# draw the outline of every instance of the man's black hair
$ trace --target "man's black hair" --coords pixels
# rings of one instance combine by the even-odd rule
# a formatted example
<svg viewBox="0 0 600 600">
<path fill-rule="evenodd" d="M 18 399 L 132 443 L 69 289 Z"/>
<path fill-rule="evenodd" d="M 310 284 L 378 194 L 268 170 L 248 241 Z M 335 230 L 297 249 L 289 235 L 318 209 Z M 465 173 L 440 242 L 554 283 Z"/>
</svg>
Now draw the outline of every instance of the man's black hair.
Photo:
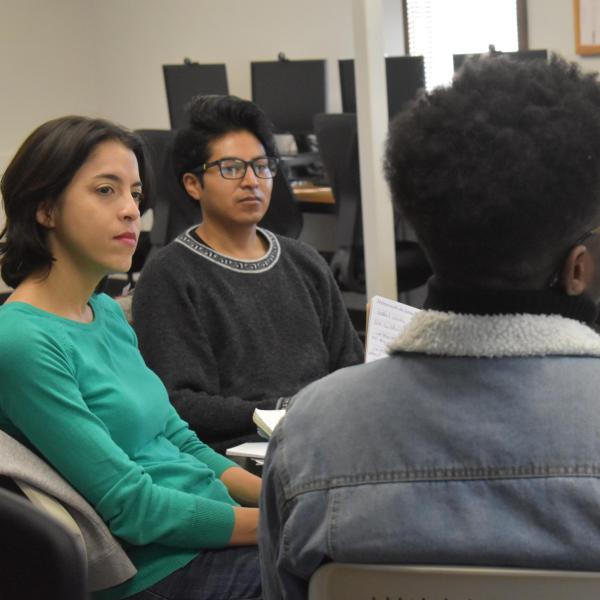
<svg viewBox="0 0 600 600">
<path fill-rule="evenodd" d="M 438 276 L 457 284 L 481 287 L 534 287 L 558 267 L 569 248 L 588 228 L 598 225 L 600 201 L 600 87 L 595 74 L 582 74 L 577 66 L 554 56 L 548 61 L 515 62 L 507 58 L 484 58 L 467 63 L 456 77 L 451 87 L 439 88 L 415 101 L 412 106 L 393 121 L 387 141 L 385 171 L 396 206 L 412 224 Z"/>
<path fill-rule="evenodd" d="M 184 173 L 193 171 L 209 160 L 211 151 L 210 144 L 227 133 L 245 130 L 254 135 L 264 147 L 266 155 L 271 156 L 277 155 L 273 134 L 273 127 L 266 115 L 258 106 L 249 101 L 230 95 L 206 95 L 193 98 L 188 107 L 190 118 L 190 126 L 178 132 L 174 144 L 174 157 L 175 169 L 180 182 Z"/>
</svg>

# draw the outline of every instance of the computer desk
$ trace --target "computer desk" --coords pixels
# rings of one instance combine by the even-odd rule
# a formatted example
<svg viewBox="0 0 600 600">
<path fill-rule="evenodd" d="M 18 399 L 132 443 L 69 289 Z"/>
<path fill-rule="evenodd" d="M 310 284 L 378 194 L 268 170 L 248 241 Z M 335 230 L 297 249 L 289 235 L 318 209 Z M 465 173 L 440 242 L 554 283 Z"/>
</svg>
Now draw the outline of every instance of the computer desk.
<svg viewBox="0 0 600 600">
<path fill-rule="evenodd" d="M 293 191 L 297 201 L 308 204 L 333 205 L 335 201 L 330 187 L 313 185 L 310 175 L 305 179 L 306 175 L 302 170 L 307 168 L 321 160 L 318 152 L 306 152 L 297 155 L 289 156 L 281 156 L 281 162 L 282 170 L 291 183 Z"/>
<path fill-rule="evenodd" d="M 297 201 L 318 204 L 335 205 L 335 200 L 332 191 L 330 187 L 319 187 L 312 185 L 302 185 L 300 186 L 294 186 L 293 191 Z"/>
<path fill-rule="evenodd" d="M 300 210 L 304 213 L 335 213 L 335 200 L 331 188 L 322 186 L 316 186 L 309 182 L 303 182 L 292 185 L 292 189 L 296 200 L 300 206 Z"/>
</svg>

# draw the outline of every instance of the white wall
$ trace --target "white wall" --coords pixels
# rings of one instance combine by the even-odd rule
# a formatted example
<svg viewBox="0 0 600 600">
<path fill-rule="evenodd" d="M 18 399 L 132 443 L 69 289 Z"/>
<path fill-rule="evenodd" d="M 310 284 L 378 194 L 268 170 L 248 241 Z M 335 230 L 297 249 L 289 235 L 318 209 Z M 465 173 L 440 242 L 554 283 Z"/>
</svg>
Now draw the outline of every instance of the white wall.
<svg viewBox="0 0 600 600">
<path fill-rule="evenodd" d="M 0 0 L 0 173 L 26 135 L 37 125 L 50 118 L 72 113 L 102 116 L 118 121 L 132 128 L 168 127 L 168 115 L 161 64 L 181 62 L 185 56 L 199 62 L 226 62 L 231 92 L 244 97 L 250 97 L 250 61 L 255 60 L 273 60 L 281 50 L 291 59 L 324 58 L 328 60 L 328 109 L 337 112 L 341 107 L 337 59 L 353 57 L 351 2 L 344 0 L 231 0 L 224 2 L 212 0 Z M 572 0 L 527 0 L 530 48 L 546 48 L 578 62 L 588 71 L 600 71 L 600 57 L 579 57 L 575 56 Z M 401 0 L 384 0 L 384 43 L 386 54 L 402 55 L 404 46 L 401 7 Z M 4 218 L 0 209 L 0 226 Z"/>
<path fill-rule="evenodd" d="M 99 110 L 95 92 L 94 70 L 95 54 L 92 42 L 92 25 L 89 20 L 88 1 L 82 0 L 1 0 L 0 5 L 0 79 L 2 91 L 0 95 L 0 172 L 23 139 L 33 128 L 49 118 L 61 116 L 70 113 L 82 113 L 93 114 Z"/>
<path fill-rule="evenodd" d="M 328 60 L 328 109 L 336 112 L 341 106 L 336 59 L 353 57 L 351 3 L 346 0 L 233 0 L 219 2 L 212 0 L 0 0 L 0 79 L 2 86 L 0 97 L 0 172 L 25 136 L 38 124 L 49 118 L 69 113 L 105 116 L 133 128 L 169 126 L 161 64 L 178 63 L 186 56 L 199 62 L 226 62 L 231 92 L 244 97 L 250 97 L 250 60 L 274 60 L 279 51 L 284 51 L 290 59 L 324 58 Z M 531 48 L 548 48 L 577 61 L 587 70 L 600 70 L 600 57 L 575 57 L 572 0 L 528 0 L 529 39 Z M 400 0 L 384 0 L 385 27 L 383 32 L 386 54 L 402 54 L 404 46 Z"/>
<path fill-rule="evenodd" d="M 584 71 L 600 71 L 600 56 L 584 57 L 575 55 L 575 36 L 573 4 L 572 0 L 528 0 L 528 21 L 529 45 L 531 49 L 547 49 L 559 54 L 568 60 L 578 62 Z"/>
<path fill-rule="evenodd" d="M 0 79 L 2 86 L 0 97 L 0 173 L 26 135 L 37 125 L 50 118 L 72 113 L 107 117 L 132 128 L 168 128 L 169 120 L 161 64 L 181 63 L 185 56 L 202 63 L 226 62 L 230 91 L 242 97 L 250 98 L 250 61 L 255 60 L 275 60 L 281 50 L 291 59 L 327 58 L 328 84 L 328 110 L 339 111 L 341 106 L 337 59 L 353 57 L 351 2 L 344 0 L 231 0 L 224 2 L 212 0 L 0 0 Z M 389 55 L 404 54 L 401 0 L 384 0 L 386 16 L 385 49 Z M 4 219 L 0 209 L 0 225 Z"/>
<path fill-rule="evenodd" d="M 94 114 L 99 112 L 94 79 L 95 51 L 91 41 L 93 28 L 89 18 L 88 1 L 82 0 L 0 0 L 0 166 L 1 173 L 19 145 L 36 126 L 49 119 L 67 114 Z M 0 229 L 4 223 L 4 213 L 0 206 Z"/>
<path fill-rule="evenodd" d="M 341 107 L 337 59 L 353 57 L 351 4 L 346 0 L 231 0 L 224 2 L 204 0 L 3 0 L 0 4 L 0 70 L 3 92 L 0 98 L 0 158 L 10 156 L 23 138 L 33 127 L 49 117 L 75 112 L 105 116 L 133 128 L 168 127 L 168 114 L 161 64 L 181 63 L 185 56 L 202 63 L 226 62 L 230 92 L 250 98 L 250 61 L 255 60 L 275 60 L 278 52 L 283 51 L 290 59 L 325 58 L 328 62 L 328 109 L 335 111 Z M 401 0 L 385 0 L 386 13 L 385 48 L 387 54 L 403 54 Z"/>
<path fill-rule="evenodd" d="M 250 61 L 255 60 L 275 60 L 281 50 L 291 59 L 328 58 L 329 107 L 340 106 L 337 78 L 337 59 L 352 56 L 352 29 L 351 12 L 346 0 L 273 0 L 267 1 L 229 0 L 225 2 L 210 0 L 173 0 L 167 3 L 163 0 L 105 0 L 93 3 L 93 19 L 100 28 L 111 29 L 110 43 L 99 45 L 100 76 L 112 85 L 98 91 L 102 109 L 113 118 L 135 128 L 148 127 L 168 127 L 168 113 L 161 64 L 181 63 L 185 56 L 201 63 L 226 62 L 230 92 L 245 98 L 250 98 Z"/>
</svg>

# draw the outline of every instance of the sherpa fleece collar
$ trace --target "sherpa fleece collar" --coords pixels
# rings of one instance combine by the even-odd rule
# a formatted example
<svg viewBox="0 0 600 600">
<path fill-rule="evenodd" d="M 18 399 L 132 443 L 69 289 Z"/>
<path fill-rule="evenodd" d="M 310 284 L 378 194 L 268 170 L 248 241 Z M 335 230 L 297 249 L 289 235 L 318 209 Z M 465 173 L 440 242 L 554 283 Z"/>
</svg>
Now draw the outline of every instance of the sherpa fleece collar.
<svg viewBox="0 0 600 600">
<path fill-rule="evenodd" d="M 577 355 L 600 356 L 600 336 L 587 326 L 575 320 L 555 315 L 538 315 L 524 314 L 483 316 L 424 310 L 415 315 L 404 330 L 389 347 L 389 353 L 406 352 L 445 356 L 484 357 L 494 358 L 503 357 L 561 355 Z"/>
</svg>

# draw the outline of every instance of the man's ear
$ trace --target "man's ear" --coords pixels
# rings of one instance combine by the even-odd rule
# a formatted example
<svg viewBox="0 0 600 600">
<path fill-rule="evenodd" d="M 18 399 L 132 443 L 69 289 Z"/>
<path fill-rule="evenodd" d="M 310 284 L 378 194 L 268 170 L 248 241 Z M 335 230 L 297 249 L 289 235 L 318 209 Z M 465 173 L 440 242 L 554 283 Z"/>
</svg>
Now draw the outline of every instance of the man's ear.
<svg viewBox="0 0 600 600">
<path fill-rule="evenodd" d="M 183 174 L 182 181 L 185 189 L 190 196 L 196 200 L 200 200 L 202 196 L 203 187 L 201 182 L 195 174 L 187 172 Z"/>
<path fill-rule="evenodd" d="M 55 225 L 54 220 L 54 205 L 48 201 L 44 201 L 39 204 L 36 213 L 36 219 L 39 224 L 44 227 L 48 229 L 52 229 Z"/>
<path fill-rule="evenodd" d="M 583 245 L 578 245 L 572 248 L 563 266 L 562 277 L 563 286 L 567 294 L 573 296 L 579 295 L 587 290 L 593 278 L 595 267 L 594 260 L 588 248 Z"/>
</svg>

